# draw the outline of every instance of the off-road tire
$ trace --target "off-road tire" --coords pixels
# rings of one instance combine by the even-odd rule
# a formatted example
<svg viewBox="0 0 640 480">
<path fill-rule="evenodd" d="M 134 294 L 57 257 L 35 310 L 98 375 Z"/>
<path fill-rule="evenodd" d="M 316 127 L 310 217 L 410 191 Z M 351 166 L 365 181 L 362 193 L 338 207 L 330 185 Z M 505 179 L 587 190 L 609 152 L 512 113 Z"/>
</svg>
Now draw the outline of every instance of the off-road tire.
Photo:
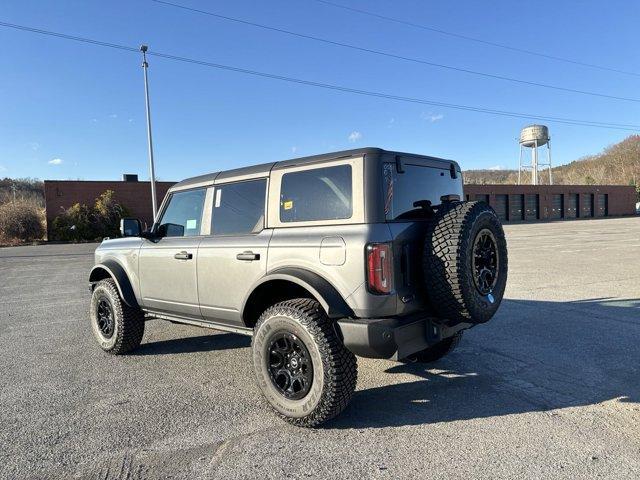
<svg viewBox="0 0 640 480">
<path fill-rule="evenodd" d="M 462 337 L 462 332 L 458 332 L 458 333 L 448 338 L 444 339 L 428 348 L 414 354 L 407 359 L 412 362 L 425 363 L 429 363 L 437 361 L 450 353 L 457 347 Z"/>
<path fill-rule="evenodd" d="M 474 323 L 484 323 L 491 319 L 497 310 L 503 297 L 507 279 L 507 245 L 503 229 L 499 219 L 492 208 L 484 202 L 454 202 L 441 204 L 432 220 L 428 223 L 423 254 L 423 270 L 428 302 L 437 315 L 452 324 L 463 322 Z M 494 237 L 497 256 L 496 278 L 495 285 L 489 294 L 482 294 L 476 286 L 473 269 L 474 243 L 477 235 L 487 229 Z"/>
<path fill-rule="evenodd" d="M 128 306 L 121 298 L 115 283 L 112 279 L 105 279 L 97 283 L 93 290 L 89 314 L 93 333 L 101 348 L 108 353 L 115 355 L 124 354 L 131 351 L 140 345 L 144 332 L 144 315 L 141 309 Z M 108 301 L 111 306 L 113 315 L 113 333 L 108 338 L 102 333 L 98 324 L 98 303 L 101 299 Z"/>
<path fill-rule="evenodd" d="M 334 323 L 327 316 L 318 302 L 307 298 L 299 298 L 281 302 L 270 307 L 261 315 L 255 327 L 252 342 L 252 351 L 253 363 L 258 385 L 265 399 L 278 415 L 292 424 L 303 427 L 314 427 L 338 415 L 348 404 L 356 387 L 357 377 L 357 367 L 355 355 L 346 349 L 337 332 Z M 308 352 L 312 363 L 313 378 L 308 394 L 297 400 L 287 398 L 278 390 L 269 373 L 269 359 L 271 343 L 276 336 L 283 333 L 292 334 L 302 341 Z"/>
</svg>

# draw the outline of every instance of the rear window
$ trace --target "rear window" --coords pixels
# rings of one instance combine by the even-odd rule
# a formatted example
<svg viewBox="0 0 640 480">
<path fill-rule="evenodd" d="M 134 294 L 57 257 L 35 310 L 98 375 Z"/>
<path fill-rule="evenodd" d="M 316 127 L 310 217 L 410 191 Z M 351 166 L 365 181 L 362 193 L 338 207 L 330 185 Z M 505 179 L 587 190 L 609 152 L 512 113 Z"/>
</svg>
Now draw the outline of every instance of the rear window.
<svg viewBox="0 0 640 480">
<path fill-rule="evenodd" d="M 264 221 L 266 186 L 266 180 L 261 180 L 248 181 L 217 186 L 215 190 L 215 196 L 211 228 L 213 235 L 240 235 L 258 233 L 264 228 Z"/>
<path fill-rule="evenodd" d="M 423 210 L 418 206 L 414 206 L 414 202 L 428 200 L 434 207 L 441 203 L 440 198 L 445 195 L 458 195 L 462 198 L 462 187 L 460 177 L 452 180 L 449 168 L 438 168 L 407 164 L 403 165 L 404 173 L 398 173 L 395 163 L 383 163 L 384 202 L 385 216 L 386 220 L 398 220 L 417 219 L 422 217 Z"/>
<path fill-rule="evenodd" d="M 350 165 L 339 165 L 283 174 L 282 179 L 280 205 L 280 222 L 296 222 L 345 219 L 351 218 L 353 212 L 352 197 L 352 169 Z"/>
</svg>

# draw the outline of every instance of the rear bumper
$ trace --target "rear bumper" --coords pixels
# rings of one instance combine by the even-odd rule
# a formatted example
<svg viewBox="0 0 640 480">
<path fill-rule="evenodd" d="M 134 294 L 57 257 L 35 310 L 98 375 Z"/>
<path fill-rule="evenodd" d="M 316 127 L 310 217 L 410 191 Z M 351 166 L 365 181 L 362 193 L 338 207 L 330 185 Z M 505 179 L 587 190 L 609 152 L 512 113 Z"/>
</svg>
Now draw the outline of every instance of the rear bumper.
<svg viewBox="0 0 640 480">
<path fill-rule="evenodd" d="M 452 335 L 474 325 L 466 323 L 462 323 L 451 327 L 438 322 L 438 318 L 409 316 L 408 317 L 371 319 L 372 318 L 360 319 L 345 318 L 337 321 L 340 328 L 345 346 L 356 355 L 364 357 L 399 360 L 425 349 Z"/>
</svg>

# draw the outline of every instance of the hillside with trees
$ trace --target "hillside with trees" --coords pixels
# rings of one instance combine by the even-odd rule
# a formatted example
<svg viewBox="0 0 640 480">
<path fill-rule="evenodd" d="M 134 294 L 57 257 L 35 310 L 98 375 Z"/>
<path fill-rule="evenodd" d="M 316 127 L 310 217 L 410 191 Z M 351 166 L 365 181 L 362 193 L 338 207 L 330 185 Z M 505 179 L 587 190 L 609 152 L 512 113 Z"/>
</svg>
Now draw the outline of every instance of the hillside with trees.
<svg viewBox="0 0 640 480">
<path fill-rule="evenodd" d="M 23 201 L 35 203 L 38 207 L 44 207 L 44 186 L 43 182 L 37 179 L 30 178 L 14 179 L 5 177 L 0 179 L 0 205 L 14 201 Z"/>
<path fill-rule="evenodd" d="M 640 189 L 640 135 L 632 135 L 620 142 L 608 147 L 601 153 L 584 157 L 564 165 L 552 168 L 554 184 L 590 185 L 595 184 L 606 184 L 635 185 Z M 469 170 L 464 172 L 465 183 L 472 184 L 516 184 L 518 174 L 517 170 Z M 540 176 L 543 183 L 548 183 L 548 174 L 544 171 Z M 522 179 L 522 183 L 529 183 L 529 175 Z"/>
</svg>

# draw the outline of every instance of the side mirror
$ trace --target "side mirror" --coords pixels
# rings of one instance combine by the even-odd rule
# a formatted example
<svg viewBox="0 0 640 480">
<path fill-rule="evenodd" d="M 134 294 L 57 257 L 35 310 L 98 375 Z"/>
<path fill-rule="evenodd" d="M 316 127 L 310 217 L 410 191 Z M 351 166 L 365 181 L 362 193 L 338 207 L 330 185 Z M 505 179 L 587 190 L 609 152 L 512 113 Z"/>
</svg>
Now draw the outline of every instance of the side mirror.
<svg viewBox="0 0 640 480">
<path fill-rule="evenodd" d="M 168 237 L 180 237 L 184 236 L 184 227 L 183 225 L 168 223 L 160 225 L 157 229 L 157 236 L 161 238 Z"/>
<path fill-rule="evenodd" d="M 142 228 L 140 220 L 136 218 L 122 218 L 120 221 L 120 233 L 122 237 L 140 237 L 142 232 Z"/>
</svg>

